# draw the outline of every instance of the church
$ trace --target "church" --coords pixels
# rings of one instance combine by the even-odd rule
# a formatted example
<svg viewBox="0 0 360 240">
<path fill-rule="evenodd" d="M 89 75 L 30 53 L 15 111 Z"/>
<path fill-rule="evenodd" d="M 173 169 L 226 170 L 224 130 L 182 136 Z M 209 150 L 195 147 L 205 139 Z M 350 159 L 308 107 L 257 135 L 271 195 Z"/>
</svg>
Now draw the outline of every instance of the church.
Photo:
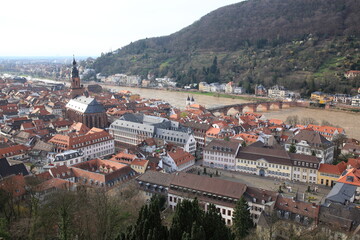
<svg viewBox="0 0 360 240">
<path fill-rule="evenodd" d="M 65 117 L 76 122 L 81 122 L 90 128 L 94 127 L 99 128 L 104 128 L 108 126 L 108 121 L 105 109 L 101 103 L 97 102 L 95 98 L 89 97 L 80 81 L 79 72 L 77 68 L 75 59 L 73 59 L 72 77 L 71 78 L 70 100 L 66 106 L 66 112 Z"/>
</svg>

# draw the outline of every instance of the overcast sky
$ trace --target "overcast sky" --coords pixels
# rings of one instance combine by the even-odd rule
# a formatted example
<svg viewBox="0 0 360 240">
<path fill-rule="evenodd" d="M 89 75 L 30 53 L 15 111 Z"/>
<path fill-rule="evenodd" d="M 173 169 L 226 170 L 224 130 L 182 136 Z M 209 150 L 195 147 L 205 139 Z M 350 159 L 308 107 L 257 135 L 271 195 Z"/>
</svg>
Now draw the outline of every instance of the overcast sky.
<svg viewBox="0 0 360 240">
<path fill-rule="evenodd" d="M 1 2 L 0 15 L 0 56 L 70 56 L 74 54 L 78 56 L 98 56 L 102 53 L 117 49 L 139 39 L 168 35 L 184 28 L 208 13 L 220 7 L 238 2 L 241 0 L 109 0 L 63 0 L 59 1 L 45 0 L 5 0 Z"/>
</svg>

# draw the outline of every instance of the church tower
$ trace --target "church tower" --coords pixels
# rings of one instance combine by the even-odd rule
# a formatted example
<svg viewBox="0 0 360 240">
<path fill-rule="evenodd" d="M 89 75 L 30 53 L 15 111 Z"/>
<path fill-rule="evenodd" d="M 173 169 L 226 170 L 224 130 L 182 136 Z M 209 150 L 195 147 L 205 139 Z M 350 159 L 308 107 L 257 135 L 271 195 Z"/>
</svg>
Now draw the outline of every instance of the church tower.
<svg viewBox="0 0 360 240">
<path fill-rule="evenodd" d="M 70 97 L 73 99 L 84 94 L 84 90 L 83 86 L 82 86 L 80 81 L 79 72 L 76 65 L 78 65 L 77 64 L 74 57 L 73 60 L 73 66 L 72 71 L 71 84 Z"/>
</svg>

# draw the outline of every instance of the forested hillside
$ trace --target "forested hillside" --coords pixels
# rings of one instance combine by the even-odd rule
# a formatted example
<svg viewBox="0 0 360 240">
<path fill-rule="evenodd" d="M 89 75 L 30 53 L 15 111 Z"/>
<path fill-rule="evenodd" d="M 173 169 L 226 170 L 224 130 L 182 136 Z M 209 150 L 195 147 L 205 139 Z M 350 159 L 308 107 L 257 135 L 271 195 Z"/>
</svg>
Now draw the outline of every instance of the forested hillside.
<svg viewBox="0 0 360 240">
<path fill-rule="evenodd" d="M 343 75 L 345 71 L 352 69 L 360 69 L 359 51 L 360 41 L 360 1 L 352 0 L 291 0 L 287 1 L 279 0 L 249 0 L 221 8 L 208 14 L 193 24 L 169 36 L 139 40 L 113 52 L 103 54 L 94 63 L 95 70 L 106 75 L 117 73 L 138 74 L 146 77 L 148 73 L 153 73 L 157 77 L 168 76 L 176 78 L 180 85 L 204 81 L 211 82 L 218 81 L 223 82 L 234 81 L 239 85 L 251 90 L 256 83 L 262 83 L 267 86 L 275 84 L 281 84 L 291 89 L 303 89 L 302 92 L 307 94 L 315 89 L 330 92 L 336 91 L 349 93 L 359 86 L 359 81 L 345 79 Z"/>
</svg>

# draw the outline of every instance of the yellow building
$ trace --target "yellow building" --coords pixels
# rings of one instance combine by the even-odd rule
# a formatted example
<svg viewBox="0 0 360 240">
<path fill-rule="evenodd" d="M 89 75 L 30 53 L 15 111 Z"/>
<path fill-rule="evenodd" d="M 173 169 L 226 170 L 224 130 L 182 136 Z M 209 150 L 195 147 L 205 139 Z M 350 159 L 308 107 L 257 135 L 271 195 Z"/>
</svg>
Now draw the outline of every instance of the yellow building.
<svg viewBox="0 0 360 240">
<path fill-rule="evenodd" d="M 130 165 L 132 169 L 136 171 L 136 172 L 141 174 L 145 173 L 146 170 L 148 165 L 149 161 L 144 159 L 134 159 L 131 163 L 131 165 Z"/>
<path fill-rule="evenodd" d="M 274 177 L 289 180 L 296 180 L 301 182 L 316 183 L 317 181 L 317 170 L 319 167 L 320 160 L 314 156 L 292 153 L 290 153 L 282 149 L 265 148 L 260 146 L 259 141 L 247 147 L 241 148 L 238 152 L 236 158 L 236 170 L 239 171 L 267 177 Z"/>
<path fill-rule="evenodd" d="M 321 164 L 319 169 L 318 172 L 317 184 L 321 185 L 332 186 L 333 186 L 347 167 L 347 165 L 345 162 L 341 162 L 336 165 L 326 164 Z"/>
<path fill-rule="evenodd" d="M 335 98 L 331 95 L 326 94 L 322 92 L 317 92 L 319 91 L 311 93 L 311 95 L 310 99 L 315 101 L 319 101 L 318 102 L 323 104 L 333 101 L 333 98 Z"/>
</svg>

